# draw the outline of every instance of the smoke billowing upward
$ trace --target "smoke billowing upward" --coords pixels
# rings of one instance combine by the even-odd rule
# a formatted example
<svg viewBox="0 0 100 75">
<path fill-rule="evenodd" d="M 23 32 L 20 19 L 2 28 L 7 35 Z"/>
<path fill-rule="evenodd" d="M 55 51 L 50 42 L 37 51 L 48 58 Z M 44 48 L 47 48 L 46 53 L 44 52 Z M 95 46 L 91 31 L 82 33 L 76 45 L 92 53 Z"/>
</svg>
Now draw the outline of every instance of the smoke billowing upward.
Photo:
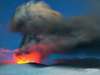
<svg viewBox="0 0 100 75">
<path fill-rule="evenodd" d="M 17 31 L 26 32 L 30 32 L 38 30 L 41 32 L 41 31 L 46 29 L 47 28 L 49 27 L 47 26 L 51 26 L 49 28 L 53 26 L 60 24 L 60 23 L 62 19 L 62 15 L 58 12 L 52 9 L 45 3 L 41 1 L 36 3 L 34 3 L 30 1 L 30 2 L 27 3 L 23 5 L 18 7 L 15 14 L 13 18 L 12 25 L 12 30 Z"/>
<path fill-rule="evenodd" d="M 63 48 L 65 50 L 69 50 L 76 47 L 77 46 L 82 44 L 83 45 L 89 44 L 95 41 L 96 40 L 100 40 L 100 16 L 99 16 L 95 13 L 92 14 L 87 16 L 75 16 L 68 18 L 70 19 L 65 19 L 60 13 L 52 9 L 46 4 L 43 2 L 31 3 L 33 2 L 29 2 L 19 7 L 18 8 L 13 18 L 12 24 L 12 28 L 14 31 L 18 31 L 23 32 L 27 34 L 28 33 L 35 33 L 37 38 L 39 39 L 38 44 L 43 44 L 50 45 L 52 44 L 53 46 L 51 47 L 56 47 L 57 51 L 58 50 Z M 97 10 L 99 6 L 96 6 L 94 5 L 98 3 L 97 1 L 95 2 L 94 2 L 93 6 L 97 8 Z M 28 42 L 26 43 L 32 43 L 30 42 L 32 41 Z M 91 2 L 92 4 L 92 1 Z"/>
</svg>

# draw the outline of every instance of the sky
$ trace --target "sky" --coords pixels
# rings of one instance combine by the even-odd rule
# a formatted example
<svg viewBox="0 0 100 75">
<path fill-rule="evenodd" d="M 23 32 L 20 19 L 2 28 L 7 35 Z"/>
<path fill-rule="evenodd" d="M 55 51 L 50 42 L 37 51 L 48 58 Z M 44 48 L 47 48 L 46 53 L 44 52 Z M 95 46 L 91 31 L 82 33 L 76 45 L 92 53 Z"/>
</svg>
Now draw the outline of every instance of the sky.
<svg viewBox="0 0 100 75">
<path fill-rule="evenodd" d="M 31 1 L 29 0 L 0 0 L 0 48 L 6 48 L 13 49 L 18 48 L 21 42 L 23 36 L 19 33 L 14 33 L 10 32 L 8 26 L 9 28 L 10 24 L 12 17 L 13 16 L 16 9 L 16 7 L 17 7 L 22 4 L 28 1 Z M 49 4 L 52 8 L 62 13 L 65 17 L 74 16 L 81 16 L 86 15 L 90 8 L 90 4 L 89 4 L 88 0 L 42 0 Z"/>
</svg>

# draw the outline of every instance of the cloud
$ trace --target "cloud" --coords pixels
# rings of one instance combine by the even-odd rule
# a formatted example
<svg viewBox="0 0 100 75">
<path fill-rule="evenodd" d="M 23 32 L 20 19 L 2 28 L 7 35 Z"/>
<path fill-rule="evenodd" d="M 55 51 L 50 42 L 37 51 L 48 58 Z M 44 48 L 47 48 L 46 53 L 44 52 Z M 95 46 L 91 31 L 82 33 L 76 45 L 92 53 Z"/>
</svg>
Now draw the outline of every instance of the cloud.
<svg viewBox="0 0 100 75">
<path fill-rule="evenodd" d="M 52 9 L 45 3 L 41 1 L 36 3 L 33 3 L 29 1 L 29 2 L 25 4 L 18 7 L 15 14 L 13 18 L 12 24 L 12 28 L 18 29 L 16 30 L 18 31 L 22 30 L 20 31 L 30 31 L 38 29 L 38 26 L 40 30 L 41 29 L 43 28 L 43 29 L 51 25 L 53 25 L 51 27 L 56 25 L 60 23 L 62 19 L 62 15 L 58 12 Z M 34 28 L 36 29 L 33 29 Z"/>
</svg>

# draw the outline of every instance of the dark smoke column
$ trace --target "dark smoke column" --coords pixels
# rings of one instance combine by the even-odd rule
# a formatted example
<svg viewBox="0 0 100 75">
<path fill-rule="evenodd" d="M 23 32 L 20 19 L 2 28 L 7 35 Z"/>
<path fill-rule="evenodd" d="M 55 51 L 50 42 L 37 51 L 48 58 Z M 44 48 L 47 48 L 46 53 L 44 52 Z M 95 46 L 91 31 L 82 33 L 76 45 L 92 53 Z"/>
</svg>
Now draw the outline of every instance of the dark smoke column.
<svg viewBox="0 0 100 75">
<path fill-rule="evenodd" d="M 22 44 L 23 45 L 31 40 L 29 40 L 30 37 L 34 38 L 34 37 L 33 35 L 42 33 L 47 32 L 53 28 L 55 25 L 55 27 L 59 25 L 61 25 L 63 19 L 62 15 L 58 12 L 52 9 L 44 2 L 40 0 L 36 0 L 34 1 L 30 1 L 25 4 L 22 5 L 17 8 L 12 20 L 12 24 L 11 27 L 13 32 L 21 32 L 25 35 L 24 36 Z"/>
</svg>

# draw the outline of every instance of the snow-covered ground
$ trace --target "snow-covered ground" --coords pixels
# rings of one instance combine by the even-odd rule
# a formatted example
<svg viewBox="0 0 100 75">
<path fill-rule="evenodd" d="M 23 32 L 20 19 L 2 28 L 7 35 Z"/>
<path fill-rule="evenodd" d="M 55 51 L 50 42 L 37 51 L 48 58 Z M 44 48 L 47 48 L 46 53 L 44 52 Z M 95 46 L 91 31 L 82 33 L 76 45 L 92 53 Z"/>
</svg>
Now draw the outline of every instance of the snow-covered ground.
<svg viewBox="0 0 100 75">
<path fill-rule="evenodd" d="M 30 65 L 26 64 L 28 65 L 0 65 L 0 75 L 100 75 L 100 69 L 98 68 L 79 68 L 65 67 L 57 67 L 51 66 L 53 67 L 37 67 L 33 65 L 34 66 Z"/>
</svg>

